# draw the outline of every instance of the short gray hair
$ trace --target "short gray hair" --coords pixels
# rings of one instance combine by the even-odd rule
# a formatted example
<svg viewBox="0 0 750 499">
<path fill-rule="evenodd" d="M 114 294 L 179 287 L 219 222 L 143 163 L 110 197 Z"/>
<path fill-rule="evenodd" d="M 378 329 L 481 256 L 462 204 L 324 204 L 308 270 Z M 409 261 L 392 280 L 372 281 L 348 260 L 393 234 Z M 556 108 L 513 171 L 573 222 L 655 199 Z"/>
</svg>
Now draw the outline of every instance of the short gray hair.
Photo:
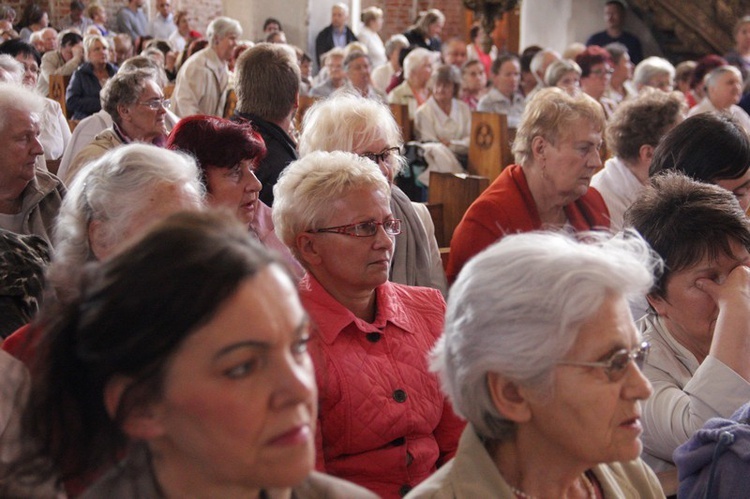
<svg viewBox="0 0 750 499">
<path fill-rule="evenodd" d="M 88 60 L 89 52 L 92 48 L 95 42 L 97 41 L 101 42 L 106 49 L 108 49 L 110 44 L 108 40 L 104 36 L 98 35 L 86 35 L 83 39 L 84 55 L 86 60 Z"/>
<path fill-rule="evenodd" d="M 338 151 L 353 152 L 379 140 L 384 140 L 388 146 L 398 146 L 402 144 L 401 131 L 388 106 L 373 99 L 367 99 L 350 90 L 350 92 L 338 92 L 326 99 L 317 102 L 309 108 L 304 117 L 299 144 L 299 156 L 305 156 L 315 151 Z M 390 166 L 394 175 L 402 169 L 403 162 L 401 158 L 392 156 L 395 160 Z"/>
<path fill-rule="evenodd" d="M 569 72 L 575 72 L 580 77 L 582 73 L 580 66 L 573 60 L 569 59 L 561 59 L 551 63 L 547 68 L 545 73 L 544 80 L 545 84 L 551 87 L 556 86 L 560 79 Z"/>
<path fill-rule="evenodd" d="M 432 62 L 433 56 L 430 51 L 421 47 L 419 47 L 412 50 L 405 58 L 403 63 L 404 77 L 406 80 L 410 77 L 413 71 L 426 60 Z"/>
<path fill-rule="evenodd" d="M 241 25 L 237 20 L 227 17 L 217 17 L 207 26 L 206 37 L 208 39 L 211 46 L 216 45 L 218 41 L 228 36 L 233 34 L 237 36 L 241 36 L 243 31 Z"/>
<path fill-rule="evenodd" d="M 672 80 L 674 79 L 675 73 L 675 68 L 670 62 L 665 59 L 660 57 L 653 56 L 645 59 L 638 64 L 634 70 L 633 81 L 635 85 L 648 85 L 653 78 L 663 74 L 668 74 Z"/>
<path fill-rule="evenodd" d="M 298 256 L 295 240 L 297 235 L 305 231 L 323 228 L 333 214 L 335 202 L 343 197 L 353 189 L 362 188 L 371 189 L 383 193 L 389 203 L 391 191 L 390 186 L 377 165 L 370 160 L 351 153 L 339 151 L 330 152 L 316 151 L 305 156 L 286 167 L 274 188 L 274 197 L 273 220 L 276 231 L 282 241 Z"/>
<path fill-rule="evenodd" d="M 12 83 L 0 83 L 0 132 L 4 132 L 9 118 L 8 114 L 12 111 L 16 111 L 24 113 L 29 113 L 34 121 L 40 122 L 42 113 L 44 108 L 44 99 L 32 91 L 20 85 Z"/>
<path fill-rule="evenodd" d="M 579 240 L 563 233 L 534 232 L 507 236 L 478 255 L 464 267 L 452 287 L 448 303 L 444 334 L 432 353 L 431 369 L 439 374 L 443 389 L 450 399 L 456 412 L 473 424 L 482 437 L 503 441 L 513 435 L 516 424 L 502 417 L 492 400 L 487 386 L 487 375 L 493 371 L 520 385 L 545 392 L 552 390 L 554 365 L 572 348 L 582 324 L 594 316 L 608 295 L 631 297 L 645 295 L 652 283 L 652 269 L 660 263 L 643 239 L 633 232 L 611 238 L 605 233 L 579 235 Z"/>
<path fill-rule="evenodd" d="M 407 38 L 402 34 L 397 34 L 391 36 L 388 40 L 385 45 L 385 53 L 387 58 L 390 58 L 395 50 L 401 50 L 409 47 L 409 43 Z"/>
<path fill-rule="evenodd" d="M 724 65 L 716 68 L 709 72 L 705 79 L 705 87 L 708 88 L 715 86 L 718 81 L 719 77 L 726 73 L 734 73 L 742 82 L 741 72 L 735 66 L 729 65 Z"/>
<path fill-rule="evenodd" d="M 58 292 L 58 297 L 72 298 L 84 264 L 95 259 L 88 237 L 89 224 L 94 220 L 105 220 L 109 222 L 106 237 L 111 247 L 122 242 L 123 231 L 142 205 L 144 199 L 151 196 L 155 187 L 165 185 L 180 185 L 195 193 L 196 200 L 202 201 L 205 191 L 194 159 L 186 154 L 144 144 L 130 144 L 113 149 L 98 159 L 84 166 L 71 183 L 61 206 L 54 231 L 55 253 L 53 261 L 48 270 L 48 279 L 52 288 Z"/>
<path fill-rule="evenodd" d="M 0 54 L 0 77 L 1 75 L 0 82 L 12 83 L 21 85 L 25 71 L 23 64 L 12 56 L 8 54 Z"/>
<path fill-rule="evenodd" d="M 146 84 L 149 80 L 153 81 L 158 85 L 157 73 L 149 69 L 138 69 L 130 71 L 119 72 L 107 81 L 104 87 L 101 91 L 100 98 L 102 107 L 112 118 L 115 123 L 121 124 L 121 119 L 118 109 L 118 105 L 131 105 L 137 102 L 145 89 Z"/>
<path fill-rule="evenodd" d="M 118 73 L 126 72 L 141 69 L 145 69 L 153 71 L 156 75 L 158 86 L 163 89 L 167 85 L 168 81 L 164 68 L 160 67 L 157 63 L 150 58 L 144 55 L 131 57 L 124 61 L 120 67 Z"/>
<path fill-rule="evenodd" d="M 332 13 L 335 10 L 340 10 L 344 12 L 348 17 L 349 13 L 349 8 L 347 4 L 342 2 L 341 2 L 334 4 L 331 9 Z"/>
</svg>

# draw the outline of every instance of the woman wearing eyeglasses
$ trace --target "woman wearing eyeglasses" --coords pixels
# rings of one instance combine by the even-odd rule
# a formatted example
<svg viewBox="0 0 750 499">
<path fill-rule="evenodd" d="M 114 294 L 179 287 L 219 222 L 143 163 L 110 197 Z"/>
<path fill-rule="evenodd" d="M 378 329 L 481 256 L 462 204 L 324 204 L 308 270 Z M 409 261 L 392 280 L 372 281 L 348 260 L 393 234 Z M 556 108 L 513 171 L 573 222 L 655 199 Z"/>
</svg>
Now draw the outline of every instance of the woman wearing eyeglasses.
<svg viewBox="0 0 750 499">
<path fill-rule="evenodd" d="M 312 152 L 287 167 L 274 190 L 273 218 L 278 233 L 307 271 L 299 286 L 302 301 L 315 326 L 310 344 L 319 390 L 319 407 L 317 443 L 317 469 L 362 485 L 384 497 L 400 497 L 452 457 L 463 423 L 458 419 L 440 391 L 436 377 L 428 372 L 426 355 L 441 334 L 445 304 L 441 294 L 435 289 L 400 285 L 387 281 L 396 237 L 405 225 L 393 216 L 390 205 L 391 187 L 375 163 L 354 154 L 341 152 Z"/>
<path fill-rule="evenodd" d="M 640 370 L 650 346 L 642 341 L 631 318 L 627 298 L 645 293 L 652 283 L 652 267 L 658 264 L 641 238 L 629 236 L 616 238 L 588 233 L 583 243 L 562 233 L 539 232 L 508 236 L 467 263 L 450 291 L 444 336 L 432 354 L 432 369 L 440 375 L 442 386 L 456 410 L 469 423 L 462 435 L 455 458 L 407 496 L 411 498 L 461 498 L 490 497 L 513 499 L 526 498 L 664 498 L 655 474 L 638 458 L 641 451 L 640 402 L 651 396 L 652 388 Z"/>
<path fill-rule="evenodd" d="M 613 114 L 617 105 L 616 102 L 604 96 L 609 86 L 613 70 L 611 57 L 608 51 L 601 47 L 597 46 L 590 46 L 576 57 L 575 62 L 579 65 L 581 70 L 580 81 L 581 90 L 588 95 L 601 104 L 607 118 Z"/>
<path fill-rule="evenodd" d="M 62 176 L 62 180 L 69 185 L 80 169 L 86 164 L 102 156 L 108 151 L 120 145 L 134 142 L 149 143 L 161 147 L 165 145 L 167 133 L 166 116 L 170 101 L 165 99 L 158 81 L 158 75 L 150 69 L 137 69 L 117 74 L 108 81 L 101 93 L 101 99 L 104 110 L 112 117 L 113 125 L 97 134 L 93 141 L 79 151 Z"/>
</svg>

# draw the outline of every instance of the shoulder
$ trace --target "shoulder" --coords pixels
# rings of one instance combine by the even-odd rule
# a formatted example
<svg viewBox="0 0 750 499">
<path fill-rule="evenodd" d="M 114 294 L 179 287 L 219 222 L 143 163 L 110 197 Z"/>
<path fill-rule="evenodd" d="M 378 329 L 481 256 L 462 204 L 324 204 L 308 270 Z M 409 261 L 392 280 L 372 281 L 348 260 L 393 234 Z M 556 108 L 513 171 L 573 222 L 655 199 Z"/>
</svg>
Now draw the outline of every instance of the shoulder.
<svg viewBox="0 0 750 499">
<path fill-rule="evenodd" d="M 296 499 L 315 498 L 323 497 L 333 499 L 341 498 L 364 499 L 377 498 L 378 496 L 372 492 L 364 488 L 344 480 L 332 476 L 317 472 L 312 472 L 304 482 L 292 490 L 292 497 Z"/>
<path fill-rule="evenodd" d="M 594 473 L 604 489 L 604 497 L 628 497 L 651 498 L 663 498 L 664 494 L 655 474 L 640 458 L 632 461 L 603 464 L 594 468 Z"/>
</svg>

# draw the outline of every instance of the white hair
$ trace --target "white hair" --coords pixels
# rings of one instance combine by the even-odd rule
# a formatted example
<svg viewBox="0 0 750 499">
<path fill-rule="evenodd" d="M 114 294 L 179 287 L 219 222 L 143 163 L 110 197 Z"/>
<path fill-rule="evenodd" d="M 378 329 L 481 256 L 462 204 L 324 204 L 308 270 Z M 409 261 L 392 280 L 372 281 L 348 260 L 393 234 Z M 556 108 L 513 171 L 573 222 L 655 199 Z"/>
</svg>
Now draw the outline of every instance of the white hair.
<svg viewBox="0 0 750 499">
<path fill-rule="evenodd" d="M 333 214 L 335 201 L 342 198 L 353 189 L 365 187 L 383 193 L 390 203 L 390 186 L 377 165 L 370 160 L 352 153 L 339 151 L 329 152 L 317 151 L 306 155 L 285 168 L 274 188 L 273 222 L 278 235 L 294 254 L 298 256 L 295 241 L 297 235 L 305 231 L 322 228 Z"/>
<path fill-rule="evenodd" d="M 675 68 L 670 62 L 663 58 L 655 56 L 651 56 L 641 61 L 634 70 L 633 79 L 634 84 L 643 86 L 648 85 L 653 78 L 664 74 L 668 74 L 670 79 L 674 79 L 675 73 Z"/>
<path fill-rule="evenodd" d="M 548 55 L 554 55 L 559 61 L 560 57 L 558 52 L 554 50 L 550 49 L 543 49 L 535 54 L 532 58 L 530 62 L 530 70 L 536 80 L 538 84 L 544 85 L 543 76 L 545 75 L 540 76 L 539 73 L 544 65 L 545 57 Z"/>
<path fill-rule="evenodd" d="M 742 82 L 741 72 L 735 66 L 729 65 L 724 65 L 716 68 L 711 71 L 706 75 L 705 80 L 705 88 L 714 87 L 721 75 L 728 73 L 734 73 Z"/>
<path fill-rule="evenodd" d="M 487 387 L 487 373 L 496 372 L 520 385 L 543 390 L 551 390 L 553 367 L 572 348 L 582 324 L 594 316 L 608 295 L 631 297 L 645 294 L 651 287 L 654 266 L 661 263 L 644 240 L 633 231 L 612 238 L 606 233 L 579 234 L 578 239 L 562 233 L 533 232 L 507 236 L 478 255 L 463 268 L 450 292 L 444 334 L 432 352 L 431 369 L 440 375 L 442 386 L 452 402 L 454 410 L 474 425 L 483 437 L 500 440 L 506 439 L 515 429 L 514 423 L 502 417 L 493 403 Z"/>
<path fill-rule="evenodd" d="M 52 287 L 67 300 L 72 297 L 84 264 L 95 259 L 88 236 L 89 223 L 94 220 L 107 221 L 105 241 L 111 247 L 122 242 L 123 233 L 135 214 L 141 209 L 145 198 L 152 196 L 155 186 L 172 185 L 182 185 L 195 192 L 196 200 L 202 202 L 205 192 L 195 160 L 186 154 L 144 144 L 130 144 L 110 150 L 100 158 L 88 164 L 78 173 L 69 187 L 60 209 L 54 232 L 55 250 L 53 261 L 48 270 L 48 279 Z"/>
<path fill-rule="evenodd" d="M 403 63 L 404 77 L 405 79 L 409 79 L 412 73 L 426 60 L 433 61 L 433 55 L 429 50 L 419 47 L 412 50 L 405 58 Z"/>
<path fill-rule="evenodd" d="M 14 83 L 0 83 L 0 133 L 4 132 L 6 127 L 10 112 L 15 111 L 23 113 L 29 113 L 33 121 L 39 122 L 44 108 L 44 102 L 43 98 L 34 92 L 24 87 Z"/>
<path fill-rule="evenodd" d="M 0 54 L 0 82 L 22 85 L 23 78 L 25 71 L 23 64 L 12 56 L 8 54 Z"/>
<path fill-rule="evenodd" d="M 217 17 L 207 26 L 206 37 L 212 46 L 218 44 L 220 40 L 230 35 L 241 36 L 243 32 L 241 25 L 237 20 L 226 17 Z"/>
<path fill-rule="evenodd" d="M 84 55 L 87 61 L 89 56 L 89 51 L 92 49 L 95 42 L 98 41 L 102 43 L 105 49 L 109 49 L 110 44 L 108 40 L 104 36 L 93 34 L 89 34 L 83 37 L 83 41 Z"/>
<path fill-rule="evenodd" d="M 331 10 L 332 12 L 335 10 L 339 10 L 343 11 L 346 16 L 348 17 L 349 13 L 349 8 L 347 4 L 341 2 L 333 5 Z"/>
</svg>

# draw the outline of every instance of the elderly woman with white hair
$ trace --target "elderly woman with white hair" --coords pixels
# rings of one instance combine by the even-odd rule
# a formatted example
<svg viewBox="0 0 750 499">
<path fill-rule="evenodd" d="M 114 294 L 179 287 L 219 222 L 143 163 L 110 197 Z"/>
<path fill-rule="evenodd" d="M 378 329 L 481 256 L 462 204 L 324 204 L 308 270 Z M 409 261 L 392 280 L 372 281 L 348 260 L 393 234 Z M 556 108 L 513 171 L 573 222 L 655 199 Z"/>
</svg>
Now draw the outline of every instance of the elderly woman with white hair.
<svg viewBox="0 0 750 499">
<path fill-rule="evenodd" d="M 112 119 L 112 126 L 97 134 L 92 142 L 82 148 L 65 169 L 60 171 L 61 177 L 66 184 L 70 184 L 83 165 L 98 158 L 108 151 L 120 145 L 135 142 L 147 143 L 162 147 L 166 144 L 167 133 L 166 116 L 170 101 L 164 98 L 163 91 L 159 83 L 159 75 L 151 69 L 137 69 L 132 71 L 120 72 L 108 81 L 101 93 L 101 101 L 104 109 Z"/>
<path fill-rule="evenodd" d="M 408 48 L 409 44 L 407 39 L 401 33 L 390 37 L 385 45 L 385 55 L 388 62 L 380 66 L 375 67 L 371 75 L 372 83 L 374 87 L 384 93 L 389 85 L 394 74 L 402 70 L 400 59 L 401 50 Z"/>
<path fill-rule="evenodd" d="M 675 69 L 673 65 L 665 59 L 657 56 L 653 56 L 645 59 L 636 66 L 633 73 L 633 83 L 637 91 L 641 91 L 646 86 L 653 87 L 665 92 L 669 92 L 673 90 L 674 83 Z"/>
<path fill-rule="evenodd" d="M 750 135 L 750 117 L 742 108 L 737 105 L 742 96 L 742 84 L 741 73 L 735 66 L 725 65 L 716 68 L 709 73 L 705 79 L 706 94 L 703 100 L 697 105 L 690 109 L 688 117 L 707 112 L 721 113 L 731 115 L 742 127 Z"/>
<path fill-rule="evenodd" d="M 187 155 L 143 144 L 123 145 L 107 153 L 97 160 L 86 165 L 71 184 L 57 218 L 54 236 L 55 250 L 47 274 L 48 298 L 64 304 L 75 299 L 83 266 L 88 262 L 100 260 L 118 252 L 132 239 L 143 233 L 150 225 L 177 211 L 202 209 L 205 192 L 194 160 Z M 26 327 L 19 330 L 7 339 L 2 348 L 25 360 L 34 354 L 32 349 L 26 349 L 28 337 L 38 333 Z"/>
<path fill-rule="evenodd" d="M 228 63 L 232 60 L 234 48 L 243 31 L 239 21 L 226 17 L 217 17 L 207 26 L 206 37 L 210 42 L 209 46 L 190 57 L 182 66 L 178 74 L 172 99 L 174 100 L 174 111 L 180 118 L 196 114 L 223 116 L 229 83 L 229 74 Z"/>
<path fill-rule="evenodd" d="M 664 498 L 657 476 L 639 459 L 641 444 L 640 402 L 649 397 L 653 390 L 639 369 L 650 349 L 637 332 L 628 307 L 628 299 L 646 293 L 652 281 L 651 270 L 658 264 L 644 241 L 631 235 L 607 240 L 606 235 L 587 234 L 583 241 L 561 233 L 531 233 L 508 236 L 466 264 L 450 293 L 444 336 L 432 354 L 432 369 L 440 375 L 443 388 L 456 409 L 469 423 L 463 432 L 455 458 L 407 496 L 411 498 L 497 497 L 510 499 L 535 497 Z"/>
<path fill-rule="evenodd" d="M 391 187 L 375 162 L 351 153 L 316 151 L 289 165 L 275 185 L 274 224 L 284 243 L 288 245 L 307 272 L 299 285 L 301 299 L 314 325 L 309 347 L 314 362 L 319 393 L 317 468 L 366 487 L 384 497 L 400 497 L 452 457 L 462 424 L 440 392 L 437 378 L 427 372 L 426 355 L 441 334 L 445 303 L 438 290 L 397 284 L 388 281 L 395 236 L 402 232 L 403 224 L 390 209 Z"/>
<path fill-rule="evenodd" d="M 387 106 L 373 100 L 360 97 L 352 93 L 344 93 L 314 104 L 305 115 L 299 145 L 300 156 L 304 156 L 314 151 L 339 151 L 352 152 L 375 161 L 392 187 L 391 206 L 394 216 L 402 221 L 403 231 L 396 238 L 390 270 L 390 280 L 401 284 L 433 287 L 445 293 L 447 288 L 438 246 L 434 236 L 434 226 L 428 211 L 423 204 L 411 202 L 404 192 L 393 184 L 396 174 L 400 171 L 403 161 L 399 154 L 400 146 L 402 142 L 400 130 Z"/>
<path fill-rule="evenodd" d="M 388 95 L 388 102 L 393 104 L 408 105 L 410 119 L 414 119 L 417 108 L 425 103 L 430 95 L 428 83 L 432 74 L 434 57 L 430 51 L 424 48 L 415 48 L 405 57 L 403 65 L 404 81 L 393 89 Z"/>
<path fill-rule="evenodd" d="M 80 120 L 95 113 L 101 109 L 99 94 L 106 82 L 116 73 L 118 68 L 109 61 L 109 43 L 106 38 L 99 35 L 87 35 L 83 40 L 85 62 L 72 74 L 66 93 L 66 105 L 68 113 L 72 114 L 72 120 Z"/>
<path fill-rule="evenodd" d="M 545 84 L 549 87 L 557 87 L 566 91 L 569 95 L 573 96 L 581 91 L 580 84 L 580 79 L 582 71 L 580 67 L 574 60 L 568 59 L 562 59 L 552 62 L 547 68 L 544 79 Z"/>
</svg>

